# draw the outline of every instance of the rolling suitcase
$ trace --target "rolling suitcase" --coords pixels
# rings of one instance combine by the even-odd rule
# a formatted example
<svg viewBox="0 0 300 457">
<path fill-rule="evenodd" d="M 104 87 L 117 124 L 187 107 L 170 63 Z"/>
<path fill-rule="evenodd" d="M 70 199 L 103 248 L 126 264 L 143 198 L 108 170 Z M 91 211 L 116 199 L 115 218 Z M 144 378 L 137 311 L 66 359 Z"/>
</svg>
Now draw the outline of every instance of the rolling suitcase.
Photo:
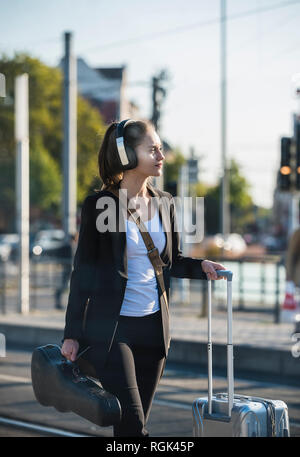
<svg viewBox="0 0 300 457">
<path fill-rule="evenodd" d="M 216 273 L 220 276 L 226 276 L 227 280 L 227 393 L 218 393 L 213 396 L 212 383 L 212 351 L 211 328 L 211 280 L 208 280 L 208 343 L 207 347 L 208 355 L 208 397 L 198 398 L 194 400 L 192 408 L 193 418 L 193 435 L 196 437 L 222 437 L 226 436 L 237 437 L 269 437 L 290 436 L 288 412 L 287 406 L 283 401 L 266 399 L 252 396 L 238 395 L 234 394 L 233 356 L 232 333 L 232 272 L 228 270 L 222 270 Z"/>
<path fill-rule="evenodd" d="M 118 398 L 106 391 L 95 382 L 80 372 L 78 365 L 76 363 L 68 361 L 61 353 L 60 347 L 55 344 L 47 344 L 49 345 L 37 347 L 33 352 L 31 362 L 31 373 L 33 390 L 36 398 L 39 403 L 44 406 L 52 406 L 60 412 L 73 412 L 95 424 L 104 427 L 117 424 L 121 418 L 121 407 Z"/>
</svg>

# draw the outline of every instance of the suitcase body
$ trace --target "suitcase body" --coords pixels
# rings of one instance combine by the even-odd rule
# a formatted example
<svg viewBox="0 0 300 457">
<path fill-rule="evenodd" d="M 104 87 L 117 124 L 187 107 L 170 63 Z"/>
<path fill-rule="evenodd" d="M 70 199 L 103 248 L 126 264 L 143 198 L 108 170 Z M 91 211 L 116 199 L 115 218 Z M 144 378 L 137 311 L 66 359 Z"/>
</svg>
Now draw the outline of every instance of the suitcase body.
<svg viewBox="0 0 300 457">
<path fill-rule="evenodd" d="M 266 437 L 271 436 L 282 437 L 289 436 L 289 423 L 287 406 L 283 401 L 277 400 L 268 400 L 256 397 L 238 396 L 235 394 L 230 418 L 227 414 L 228 410 L 228 397 L 227 393 L 221 393 L 212 396 L 212 414 L 208 414 L 208 398 L 199 398 L 194 401 L 193 406 L 193 435 L 201 437 Z"/>
<path fill-rule="evenodd" d="M 253 396 L 239 395 L 234 394 L 233 359 L 232 330 L 232 272 L 228 270 L 220 270 L 217 275 L 222 275 L 227 277 L 227 393 L 218 393 L 213 396 L 212 385 L 212 352 L 211 329 L 211 281 L 208 279 L 208 343 L 207 347 L 208 355 L 208 397 L 200 397 L 194 400 L 192 409 L 193 419 L 193 436 L 198 437 L 276 437 L 290 436 L 289 426 L 288 409 L 286 404 L 280 400 L 271 400 Z"/>
<path fill-rule="evenodd" d="M 44 406 L 52 406 L 61 412 L 73 412 L 86 419 L 100 426 L 104 427 L 117 424 L 121 418 L 121 407 L 118 399 L 113 395 L 106 391 L 95 382 L 81 373 L 77 365 L 67 360 L 61 353 L 60 346 L 50 344 L 49 345 L 38 347 L 33 352 L 31 362 L 31 373 L 33 390 L 36 398 L 39 403 Z"/>
</svg>

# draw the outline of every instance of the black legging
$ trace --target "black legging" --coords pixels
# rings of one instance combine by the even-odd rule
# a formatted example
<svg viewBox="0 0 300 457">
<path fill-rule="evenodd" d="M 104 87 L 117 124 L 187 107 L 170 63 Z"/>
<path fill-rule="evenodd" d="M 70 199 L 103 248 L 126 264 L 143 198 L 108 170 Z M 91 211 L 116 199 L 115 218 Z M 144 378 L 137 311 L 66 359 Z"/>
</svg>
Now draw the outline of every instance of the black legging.
<svg viewBox="0 0 300 457">
<path fill-rule="evenodd" d="M 135 436 L 150 436 L 145 427 L 148 419 L 155 391 L 159 381 L 165 360 L 163 345 L 162 325 L 160 311 L 143 317 L 130 317 L 120 316 L 116 334 L 106 364 L 105 369 L 98 373 L 99 379 L 104 389 L 116 395 L 120 402 L 122 411 L 122 418 L 120 424 L 114 426 L 114 437 Z"/>
</svg>

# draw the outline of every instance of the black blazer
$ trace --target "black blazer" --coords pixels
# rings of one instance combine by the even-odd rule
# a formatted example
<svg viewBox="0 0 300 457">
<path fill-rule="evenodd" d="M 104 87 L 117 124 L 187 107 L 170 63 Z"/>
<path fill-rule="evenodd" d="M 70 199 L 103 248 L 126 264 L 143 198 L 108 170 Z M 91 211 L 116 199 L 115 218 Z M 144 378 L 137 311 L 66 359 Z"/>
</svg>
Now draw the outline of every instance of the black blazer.
<svg viewBox="0 0 300 457">
<path fill-rule="evenodd" d="M 97 348 L 97 362 L 100 367 L 104 364 L 113 340 L 128 278 L 127 263 L 126 232 L 118 229 L 118 222 L 124 228 L 124 217 L 119 218 L 119 198 L 107 190 L 103 190 L 87 197 L 82 205 L 80 232 L 72 269 L 64 333 L 64 339 L 69 338 L 78 340 L 82 346 L 89 345 Z M 171 194 L 160 190 L 148 184 L 148 189 L 151 195 L 159 198 L 159 215 L 166 234 L 166 243 L 161 255 L 164 264 L 163 271 L 165 287 L 169 302 L 170 276 L 179 278 L 202 279 L 208 279 L 201 267 L 202 260 L 183 256 L 181 251 L 179 233 L 174 229 L 177 227 L 175 203 Z M 117 224 L 117 231 L 98 232 L 96 225 L 97 218 L 104 209 L 111 212 L 116 216 Z M 163 312 L 162 317 L 165 345 L 165 355 L 167 356 L 170 341 L 169 332 L 169 317 L 168 312 Z M 103 197 L 111 197 L 115 203 L 103 209 L 96 209 L 97 200 Z M 160 203 L 168 201 L 169 205 Z"/>
</svg>

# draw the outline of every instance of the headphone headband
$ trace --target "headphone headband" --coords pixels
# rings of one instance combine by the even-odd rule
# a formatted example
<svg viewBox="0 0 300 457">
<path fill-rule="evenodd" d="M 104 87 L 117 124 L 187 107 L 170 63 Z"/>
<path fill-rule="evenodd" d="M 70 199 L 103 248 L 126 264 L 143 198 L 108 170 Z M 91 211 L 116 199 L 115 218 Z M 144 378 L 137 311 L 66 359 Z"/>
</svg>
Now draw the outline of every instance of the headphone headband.
<svg viewBox="0 0 300 457">
<path fill-rule="evenodd" d="M 126 119 L 117 124 L 116 131 L 116 142 L 119 155 L 122 165 L 123 166 L 125 166 L 129 164 L 129 162 L 124 143 L 124 138 L 123 136 L 126 126 L 137 121 L 130 119 Z"/>
</svg>

